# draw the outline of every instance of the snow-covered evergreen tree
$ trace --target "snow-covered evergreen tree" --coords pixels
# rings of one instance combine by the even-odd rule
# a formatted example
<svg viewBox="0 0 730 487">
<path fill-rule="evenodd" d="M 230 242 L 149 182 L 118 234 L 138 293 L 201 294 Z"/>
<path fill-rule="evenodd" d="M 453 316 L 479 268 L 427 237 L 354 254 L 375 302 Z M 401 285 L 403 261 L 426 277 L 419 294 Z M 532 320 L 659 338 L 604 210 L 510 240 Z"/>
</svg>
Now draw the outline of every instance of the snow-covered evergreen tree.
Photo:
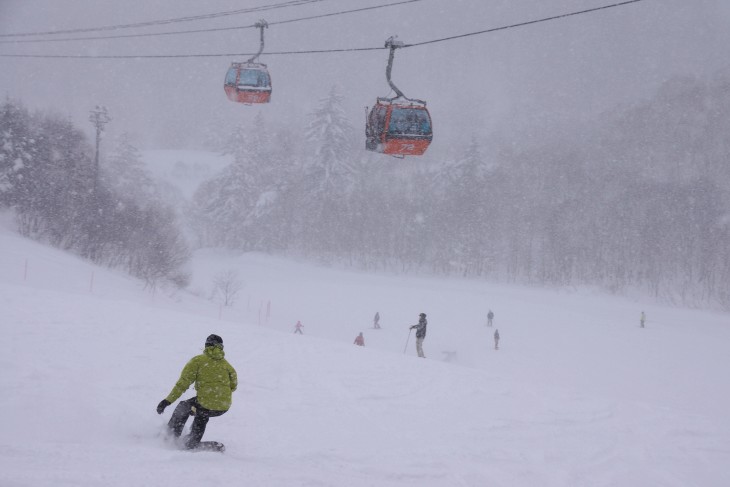
<svg viewBox="0 0 730 487">
<path fill-rule="evenodd" d="M 294 186 L 297 211 L 297 229 L 298 239 L 306 251 L 327 252 L 343 251 L 344 237 L 348 229 L 348 219 L 351 213 L 348 209 L 347 199 L 354 179 L 353 168 L 353 159 L 355 155 L 353 140 L 353 129 L 343 107 L 344 96 L 334 86 L 311 114 L 306 136 L 312 150 L 304 162 L 300 177 Z"/>
<path fill-rule="evenodd" d="M 140 152 L 132 143 L 128 133 L 123 133 L 118 139 L 114 148 L 102 164 L 102 180 L 118 195 L 133 199 L 143 206 L 158 199 L 158 193 L 155 183 L 144 166 Z"/>
<path fill-rule="evenodd" d="M 318 193 L 324 193 L 346 189 L 348 184 L 352 182 L 353 164 L 353 128 L 344 110 L 343 103 L 344 97 L 334 85 L 326 98 L 321 99 L 318 106 L 310 115 L 310 121 L 306 131 L 306 138 L 312 146 L 314 151 L 307 163 L 305 173 L 312 190 Z"/>
<path fill-rule="evenodd" d="M 494 165 L 489 162 L 482 153 L 479 141 L 473 134 L 467 147 L 461 156 L 453 162 L 445 166 L 444 170 L 447 180 L 457 188 L 464 189 L 482 184 Z"/>
<path fill-rule="evenodd" d="M 270 193 L 275 190 L 272 186 L 271 143 L 263 116 L 259 113 L 247 129 L 240 127 L 229 138 L 226 153 L 233 155 L 234 161 L 217 177 L 201 185 L 194 198 L 198 226 L 214 244 L 247 249 L 257 248 L 257 242 L 262 238 L 257 233 L 256 223 L 274 199 Z"/>
<path fill-rule="evenodd" d="M 436 221 L 438 228 L 436 237 L 439 254 L 450 262 L 459 262 L 462 274 L 482 274 L 485 264 L 485 252 L 489 245 L 488 239 L 495 237 L 491 234 L 493 229 L 489 228 L 490 213 L 488 205 L 489 188 L 487 182 L 490 166 L 482 153 L 476 137 L 472 137 L 471 141 L 462 156 L 444 167 L 438 179 L 442 185 L 441 189 L 445 204 L 440 206 Z"/>
<path fill-rule="evenodd" d="M 7 99 L 0 107 L 0 205 L 11 205 L 17 203 L 20 191 L 19 184 L 22 180 L 27 167 L 33 158 L 35 151 L 35 144 L 30 117 L 25 109 L 16 102 Z"/>
<path fill-rule="evenodd" d="M 240 164 L 249 165 L 253 164 L 261 159 L 267 149 L 269 140 L 266 122 L 262 113 L 258 112 L 252 122 L 246 123 L 242 122 L 233 128 L 233 129 L 226 139 L 221 152 L 225 155 L 232 155 L 235 161 Z"/>
<path fill-rule="evenodd" d="M 39 156 L 43 164 L 34 165 L 32 179 L 53 189 L 50 196 L 43 191 L 33 191 L 40 200 L 33 205 L 44 214 L 46 222 L 45 236 L 54 244 L 78 250 L 82 256 L 95 260 L 97 256 L 98 246 L 98 224 L 103 214 L 103 210 L 95 192 L 96 184 L 96 171 L 93 158 L 93 151 L 85 135 L 68 120 L 57 117 L 44 117 L 40 123 L 39 148 L 42 152 Z"/>
</svg>

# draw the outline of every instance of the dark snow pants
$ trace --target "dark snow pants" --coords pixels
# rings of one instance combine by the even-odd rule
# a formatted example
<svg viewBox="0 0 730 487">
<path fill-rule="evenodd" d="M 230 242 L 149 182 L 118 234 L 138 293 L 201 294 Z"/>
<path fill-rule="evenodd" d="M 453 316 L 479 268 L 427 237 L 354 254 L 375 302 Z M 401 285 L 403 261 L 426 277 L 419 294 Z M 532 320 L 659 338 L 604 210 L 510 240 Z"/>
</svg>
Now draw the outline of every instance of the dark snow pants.
<svg viewBox="0 0 730 487">
<path fill-rule="evenodd" d="M 176 407 L 168 424 L 169 429 L 171 430 L 175 437 L 180 437 L 182 433 L 189 416 L 195 416 L 190 433 L 185 442 L 186 448 L 191 449 L 196 447 L 201 441 L 205 431 L 207 423 L 210 417 L 215 417 L 223 414 L 227 411 L 217 411 L 204 408 L 197 402 L 197 397 L 195 397 L 180 402 Z"/>
</svg>

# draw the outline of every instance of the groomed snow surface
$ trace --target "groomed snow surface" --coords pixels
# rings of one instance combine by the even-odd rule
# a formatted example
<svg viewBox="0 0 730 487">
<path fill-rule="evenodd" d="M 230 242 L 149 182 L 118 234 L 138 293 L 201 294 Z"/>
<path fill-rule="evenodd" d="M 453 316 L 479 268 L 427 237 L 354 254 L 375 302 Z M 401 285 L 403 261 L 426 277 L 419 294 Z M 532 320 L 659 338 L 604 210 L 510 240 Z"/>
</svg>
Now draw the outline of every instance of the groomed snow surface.
<svg viewBox="0 0 730 487">
<path fill-rule="evenodd" d="M 549 290 L 499 285 L 477 281 L 362 274 L 258 255 L 203 251 L 195 256 L 191 292 L 148 291 L 136 280 L 15 235 L 6 217 L 0 232 L 0 321 L 3 351 L 0 357 L 0 387 L 4 394 L 0 446 L 0 486 L 80 486 L 527 486 L 730 486 L 730 388 L 728 380 L 730 321 L 727 314 L 656 306 L 649 301 L 631 301 L 586 290 Z M 226 443 L 225 454 L 176 450 L 160 436 L 173 408 L 158 416 L 154 407 L 168 394 L 186 361 L 200 352 L 207 334 L 222 335 L 228 360 L 238 370 L 240 385 L 229 413 L 210 420 L 205 438 Z M 244 285 L 233 307 L 222 308 L 209 298 L 213 275 L 235 269 Z M 414 336 L 405 344 L 420 312 L 428 313 L 427 359 L 416 358 Z M 382 330 L 371 329 L 374 312 L 380 311 Z M 500 351 L 493 350 L 493 329 L 501 333 Z M 489 308 L 495 312 L 494 329 L 485 325 Z M 297 319 L 304 324 L 304 336 L 292 334 Z M 647 313 L 647 328 L 638 327 L 641 309 Z M 351 344 L 362 330 L 366 347 Z"/>
</svg>

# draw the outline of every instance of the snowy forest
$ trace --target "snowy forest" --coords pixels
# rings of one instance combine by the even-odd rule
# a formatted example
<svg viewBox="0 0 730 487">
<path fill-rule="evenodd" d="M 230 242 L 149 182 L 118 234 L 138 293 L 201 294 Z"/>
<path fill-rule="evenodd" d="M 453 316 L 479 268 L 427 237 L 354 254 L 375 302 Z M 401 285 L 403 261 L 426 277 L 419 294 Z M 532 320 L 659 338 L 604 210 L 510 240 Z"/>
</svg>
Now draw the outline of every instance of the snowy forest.
<svg viewBox="0 0 730 487">
<path fill-rule="evenodd" d="M 192 248 L 215 247 L 301 257 L 318 262 L 377 271 L 447 275 L 550 286 L 596 285 L 617 294 L 640 289 L 665 303 L 730 308 L 730 151 L 726 135 L 730 130 L 730 75 L 719 73 L 710 78 L 672 77 L 644 101 L 612 110 L 594 123 L 547 129 L 550 142 L 535 142 L 525 133 L 523 145 L 474 132 L 468 145 L 451 148 L 452 157 L 426 164 L 365 153 L 363 135 L 343 111 L 343 94 L 335 86 L 320 100 L 300 134 L 278 126 L 261 111 L 253 121 L 230 129 L 226 137 L 195 136 L 207 140 L 207 149 L 233 156 L 231 165 L 198 188 L 189 207 L 183 207 L 147 175 L 138 150 L 127 136 L 111 142 L 97 169 L 92 144 L 74 124 L 52 113 L 29 113 L 21 100 L 5 99 L 0 110 L 0 204 L 14 210 L 21 233 L 72 251 L 95 262 L 123 269 L 153 285 L 163 282 L 186 286 L 186 264 Z"/>
<path fill-rule="evenodd" d="M 14 211 L 21 234 L 73 252 L 96 263 L 122 268 L 153 287 L 164 282 L 184 286 L 187 279 L 183 268 L 190 254 L 171 208 L 158 199 L 155 187 L 142 166 L 137 149 L 123 140 L 103 166 L 97 167 L 93 147 L 81 130 L 59 116 L 40 113 L 30 115 L 20 102 L 6 100 L 0 109 L 0 203 Z"/>
</svg>

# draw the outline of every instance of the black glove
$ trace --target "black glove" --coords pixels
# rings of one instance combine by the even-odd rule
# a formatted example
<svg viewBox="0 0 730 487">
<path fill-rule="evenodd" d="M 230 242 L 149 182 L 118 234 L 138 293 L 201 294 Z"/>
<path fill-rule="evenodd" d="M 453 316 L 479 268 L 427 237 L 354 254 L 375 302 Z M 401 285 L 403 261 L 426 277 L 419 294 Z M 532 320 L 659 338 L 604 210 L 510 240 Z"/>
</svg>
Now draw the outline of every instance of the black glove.
<svg viewBox="0 0 730 487">
<path fill-rule="evenodd" d="M 157 412 L 158 414 L 162 414 L 167 406 L 169 406 L 171 403 L 165 399 L 164 399 L 158 404 L 157 408 Z"/>
</svg>

